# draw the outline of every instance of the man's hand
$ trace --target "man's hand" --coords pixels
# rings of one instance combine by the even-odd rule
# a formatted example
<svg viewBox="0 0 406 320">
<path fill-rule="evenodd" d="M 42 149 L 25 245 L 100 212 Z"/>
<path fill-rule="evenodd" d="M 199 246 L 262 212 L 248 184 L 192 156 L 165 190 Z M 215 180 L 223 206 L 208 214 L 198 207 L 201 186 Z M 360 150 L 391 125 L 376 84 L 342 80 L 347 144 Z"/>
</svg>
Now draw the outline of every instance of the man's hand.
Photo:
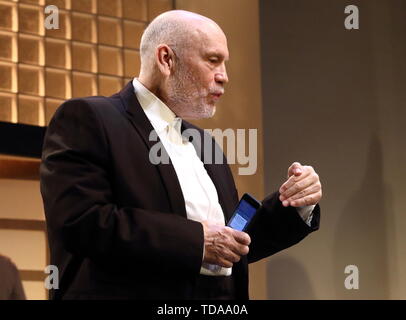
<svg viewBox="0 0 406 320">
<path fill-rule="evenodd" d="M 313 205 L 317 204 L 320 200 L 322 196 L 322 189 L 318 174 L 314 170 L 312 166 L 302 166 L 299 162 L 295 162 L 288 168 L 288 180 L 279 188 L 280 195 L 279 199 L 285 207 L 289 206 L 298 207 Z"/>
<path fill-rule="evenodd" d="M 251 240 L 247 233 L 235 230 L 229 227 L 213 224 L 207 221 L 203 221 L 202 223 L 204 231 L 204 255 L 203 262 L 218 265 L 224 267 L 232 267 L 234 263 L 238 262 L 242 256 L 248 254 L 249 250 L 248 245 L 250 244 Z"/>
</svg>

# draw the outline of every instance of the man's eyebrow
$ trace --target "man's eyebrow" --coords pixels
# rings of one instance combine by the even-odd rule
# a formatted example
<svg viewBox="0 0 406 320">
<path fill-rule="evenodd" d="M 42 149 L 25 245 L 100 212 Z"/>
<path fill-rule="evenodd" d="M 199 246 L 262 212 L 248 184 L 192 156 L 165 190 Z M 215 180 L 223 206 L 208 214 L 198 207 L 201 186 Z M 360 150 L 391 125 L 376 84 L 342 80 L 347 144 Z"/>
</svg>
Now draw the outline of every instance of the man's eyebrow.
<svg viewBox="0 0 406 320">
<path fill-rule="evenodd" d="M 228 61 L 229 59 L 228 55 L 227 58 L 223 53 L 216 51 L 209 51 L 207 54 L 207 56 L 215 56 L 221 58 L 223 60 Z"/>
</svg>

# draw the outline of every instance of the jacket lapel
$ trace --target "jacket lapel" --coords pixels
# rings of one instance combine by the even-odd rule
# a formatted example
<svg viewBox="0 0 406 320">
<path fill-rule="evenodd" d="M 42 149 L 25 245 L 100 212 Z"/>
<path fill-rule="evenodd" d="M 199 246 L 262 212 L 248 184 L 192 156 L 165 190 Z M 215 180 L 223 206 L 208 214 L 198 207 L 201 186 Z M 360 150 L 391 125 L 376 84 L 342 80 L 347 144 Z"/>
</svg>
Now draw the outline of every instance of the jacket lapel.
<svg viewBox="0 0 406 320">
<path fill-rule="evenodd" d="M 149 136 L 152 130 L 154 130 L 149 120 L 145 114 L 135 94 L 131 80 L 119 93 L 121 99 L 125 109 L 128 118 L 132 124 L 144 141 L 149 152 L 155 144 L 159 142 L 159 137 L 157 141 L 150 141 Z M 166 189 L 171 208 L 174 213 L 187 217 L 184 198 L 176 173 L 171 161 L 167 164 L 160 163 L 156 165 Z M 166 150 L 162 147 L 162 152 L 166 153 Z"/>
</svg>

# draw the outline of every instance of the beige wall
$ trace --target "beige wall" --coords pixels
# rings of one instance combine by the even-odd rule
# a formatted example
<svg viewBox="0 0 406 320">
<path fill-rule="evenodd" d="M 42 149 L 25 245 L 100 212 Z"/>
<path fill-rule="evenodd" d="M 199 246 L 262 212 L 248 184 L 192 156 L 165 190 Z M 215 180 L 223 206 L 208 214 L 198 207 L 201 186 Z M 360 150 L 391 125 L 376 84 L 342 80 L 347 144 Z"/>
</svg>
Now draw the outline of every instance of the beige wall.
<svg viewBox="0 0 406 320">
<path fill-rule="evenodd" d="M 226 93 L 218 105 L 216 115 L 212 119 L 195 122 L 201 127 L 210 129 L 219 128 L 224 129 L 233 128 L 258 129 L 258 167 L 255 175 L 238 175 L 238 165 L 231 166 L 240 196 L 247 191 L 259 199 L 263 199 L 264 191 L 263 173 L 262 126 L 262 115 L 260 73 L 259 13 L 258 1 L 246 0 L 223 0 L 219 1 L 207 0 L 176 0 L 176 8 L 196 12 L 211 18 L 219 24 L 227 36 L 230 55 L 230 59 L 227 65 L 229 83 L 226 87 Z M 252 299 L 262 299 L 266 297 L 265 264 L 261 262 L 250 265 L 250 294 Z"/>
<path fill-rule="evenodd" d="M 43 274 L 45 279 L 44 269 L 47 264 L 46 257 L 47 247 L 46 240 L 46 236 L 43 231 L 14 229 L 4 229 L 0 228 L 0 253 L 11 258 L 19 270 L 27 270 L 36 271 Z M 39 190 L 39 182 L 31 180 L 0 179 L 0 219 L 42 220 L 44 220 L 43 206 L 41 196 Z M 23 286 L 27 299 L 46 299 L 46 291 L 42 281 L 29 281 L 23 280 Z"/>
<path fill-rule="evenodd" d="M 273 190 L 282 180 L 287 163 L 295 160 L 314 165 L 320 174 L 324 188 L 321 229 L 296 247 L 267 259 L 268 297 L 272 299 L 406 299 L 406 242 L 405 191 L 406 171 L 403 167 L 406 159 L 405 144 L 406 132 L 404 128 L 406 93 L 406 66 L 405 59 L 406 5 L 404 1 L 350 1 L 360 9 L 360 29 L 351 31 L 344 29 L 344 9 L 348 1 L 329 1 L 317 0 L 303 1 L 283 0 L 261 2 L 262 39 L 262 65 L 265 129 L 265 164 L 266 190 Z M 348 265 L 357 265 L 360 273 L 360 290 L 346 290 L 344 286 L 344 268 Z"/>
</svg>

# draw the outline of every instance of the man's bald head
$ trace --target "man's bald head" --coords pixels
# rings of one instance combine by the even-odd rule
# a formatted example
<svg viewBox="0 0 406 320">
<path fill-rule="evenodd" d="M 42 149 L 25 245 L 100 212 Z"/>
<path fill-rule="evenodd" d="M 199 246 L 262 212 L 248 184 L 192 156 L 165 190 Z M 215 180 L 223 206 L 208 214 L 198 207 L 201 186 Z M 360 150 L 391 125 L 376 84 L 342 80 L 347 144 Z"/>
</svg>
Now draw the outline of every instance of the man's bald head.
<svg viewBox="0 0 406 320">
<path fill-rule="evenodd" d="M 141 39 L 140 51 L 141 61 L 141 68 L 152 68 L 155 57 L 155 49 L 161 44 L 165 44 L 175 49 L 178 54 L 180 55 L 191 45 L 198 41 L 199 36 L 202 36 L 202 30 L 209 29 L 216 29 L 222 32 L 220 27 L 212 20 L 202 15 L 187 11 L 181 10 L 172 10 L 161 14 L 152 21 L 145 30 Z"/>
</svg>

